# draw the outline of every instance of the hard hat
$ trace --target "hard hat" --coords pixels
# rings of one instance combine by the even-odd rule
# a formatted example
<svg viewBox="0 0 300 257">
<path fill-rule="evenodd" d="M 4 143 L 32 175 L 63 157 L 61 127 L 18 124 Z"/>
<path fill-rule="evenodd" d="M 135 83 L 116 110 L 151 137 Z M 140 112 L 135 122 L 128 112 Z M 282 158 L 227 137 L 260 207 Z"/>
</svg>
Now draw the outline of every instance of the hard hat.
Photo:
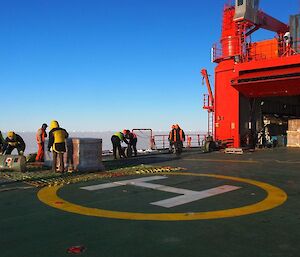
<svg viewBox="0 0 300 257">
<path fill-rule="evenodd" d="M 291 35 L 290 36 L 290 32 L 286 32 L 283 37 L 284 37 L 285 41 L 286 40 L 290 39 Z"/>
<path fill-rule="evenodd" d="M 58 122 L 56 120 L 52 120 L 50 124 L 50 130 L 52 130 L 54 128 L 58 128 L 59 126 Z"/>
<path fill-rule="evenodd" d="M 9 131 L 8 133 L 7 131 L 7 137 L 10 137 L 8 138 L 14 137 L 15 133 L 13 131 Z"/>
</svg>

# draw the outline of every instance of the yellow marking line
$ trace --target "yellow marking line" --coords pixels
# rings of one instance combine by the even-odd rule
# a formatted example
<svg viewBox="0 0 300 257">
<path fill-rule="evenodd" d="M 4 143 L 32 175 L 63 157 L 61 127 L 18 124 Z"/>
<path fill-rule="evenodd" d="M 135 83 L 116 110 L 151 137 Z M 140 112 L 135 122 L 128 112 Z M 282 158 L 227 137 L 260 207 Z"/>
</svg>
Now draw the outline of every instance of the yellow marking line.
<svg viewBox="0 0 300 257">
<path fill-rule="evenodd" d="M 256 213 L 272 209 L 282 204 L 286 201 L 287 197 L 286 193 L 281 189 L 266 183 L 261 182 L 249 179 L 227 176 L 211 174 L 183 173 L 166 173 L 159 173 L 164 175 L 173 176 L 171 175 L 207 177 L 235 181 L 250 184 L 259 187 L 267 192 L 266 198 L 261 201 L 254 204 L 236 208 L 222 210 L 202 212 L 178 213 L 146 213 L 126 212 L 106 210 L 104 209 L 91 208 L 83 206 L 66 201 L 58 196 L 57 191 L 64 186 L 44 187 L 38 193 L 38 199 L 46 204 L 58 209 L 69 212 L 83 215 L 118 219 L 141 220 L 172 221 L 214 219 L 234 217 Z"/>
<path fill-rule="evenodd" d="M 259 163 L 259 161 L 247 160 L 235 160 L 213 159 L 192 159 L 188 158 L 190 159 L 183 159 L 181 160 L 188 161 L 195 161 L 212 162 L 220 162 L 224 163 L 222 162 L 235 163 Z"/>
</svg>

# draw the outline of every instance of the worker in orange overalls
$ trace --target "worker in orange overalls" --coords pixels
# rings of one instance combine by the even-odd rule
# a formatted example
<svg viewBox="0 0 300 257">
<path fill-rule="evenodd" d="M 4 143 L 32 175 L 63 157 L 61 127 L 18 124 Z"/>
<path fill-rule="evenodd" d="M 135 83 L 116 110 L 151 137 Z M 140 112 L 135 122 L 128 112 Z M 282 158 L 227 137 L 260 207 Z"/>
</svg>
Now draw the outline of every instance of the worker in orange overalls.
<svg viewBox="0 0 300 257">
<path fill-rule="evenodd" d="M 41 128 L 39 128 L 36 134 L 36 139 L 38 147 L 38 153 L 37 151 L 36 161 L 39 162 L 43 162 L 44 160 L 44 147 L 45 139 L 47 136 L 46 130 L 48 126 L 44 123 L 45 124 L 42 124 Z"/>
<path fill-rule="evenodd" d="M 172 138 L 173 130 L 175 129 L 175 125 L 172 125 L 171 128 L 171 132 L 170 130 L 168 138 L 169 144 L 169 153 L 172 153 L 173 151 L 173 145 Z"/>
<path fill-rule="evenodd" d="M 187 136 L 187 147 L 189 147 L 190 149 L 191 145 L 191 140 L 192 140 L 191 136 Z"/>
<path fill-rule="evenodd" d="M 178 124 L 177 123 L 171 131 L 170 130 L 169 138 L 171 142 L 174 146 L 175 148 L 175 152 L 178 157 L 181 154 L 183 146 L 183 142 L 185 141 L 185 134 L 183 130 L 182 130 Z"/>
</svg>

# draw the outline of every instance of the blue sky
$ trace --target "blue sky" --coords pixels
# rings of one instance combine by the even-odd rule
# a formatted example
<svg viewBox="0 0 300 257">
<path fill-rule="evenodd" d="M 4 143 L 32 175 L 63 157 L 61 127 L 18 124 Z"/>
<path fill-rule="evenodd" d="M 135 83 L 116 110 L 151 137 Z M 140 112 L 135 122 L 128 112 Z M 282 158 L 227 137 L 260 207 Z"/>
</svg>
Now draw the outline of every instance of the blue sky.
<svg viewBox="0 0 300 257">
<path fill-rule="evenodd" d="M 212 75 L 214 66 L 210 61 L 210 47 L 219 40 L 221 28 L 221 17 L 224 4 L 228 0 L 213 0 L 209 1 L 193 0 L 105 0 L 1 0 L 0 5 L 0 82 L 2 111 L 0 117 L 0 130 L 34 131 L 44 122 L 48 123 L 55 118 L 68 130 L 95 131 L 120 130 L 124 128 L 151 128 L 155 130 L 168 130 L 171 124 L 178 123 L 186 130 L 206 130 L 207 113 L 202 108 L 203 94 L 206 90 L 199 72 L 205 66 Z M 299 0 L 289 0 L 283 5 L 281 0 L 261 0 L 260 7 L 267 13 L 287 23 L 289 16 L 300 12 Z M 272 38 L 274 34 L 261 31 L 256 34 L 258 38 Z"/>
</svg>

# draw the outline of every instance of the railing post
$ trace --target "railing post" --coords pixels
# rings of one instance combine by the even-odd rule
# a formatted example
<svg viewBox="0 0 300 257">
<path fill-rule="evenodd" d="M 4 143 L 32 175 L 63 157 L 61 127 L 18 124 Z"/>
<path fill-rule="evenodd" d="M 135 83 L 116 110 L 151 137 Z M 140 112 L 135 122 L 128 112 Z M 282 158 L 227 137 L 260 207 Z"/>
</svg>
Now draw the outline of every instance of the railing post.
<svg viewBox="0 0 300 257">
<path fill-rule="evenodd" d="M 151 136 L 151 140 L 150 138 L 151 142 L 151 145 L 150 146 L 152 150 L 155 150 L 155 136 Z"/>
</svg>

